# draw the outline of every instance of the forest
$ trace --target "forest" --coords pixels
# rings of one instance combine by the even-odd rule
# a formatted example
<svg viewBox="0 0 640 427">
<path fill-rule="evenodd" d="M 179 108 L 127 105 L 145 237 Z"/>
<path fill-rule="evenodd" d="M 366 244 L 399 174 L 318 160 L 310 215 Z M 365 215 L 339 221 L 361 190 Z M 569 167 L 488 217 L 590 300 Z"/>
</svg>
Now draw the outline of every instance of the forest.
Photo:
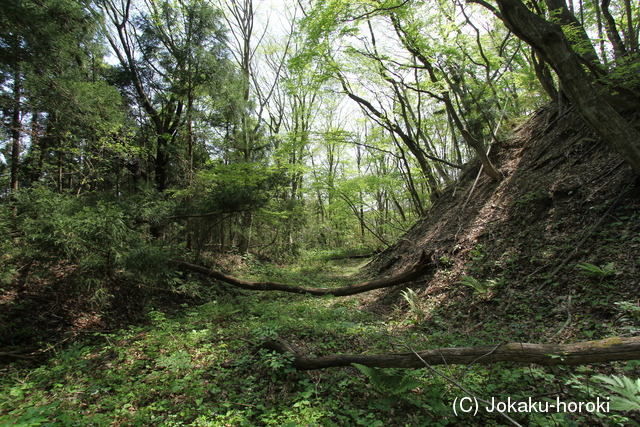
<svg viewBox="0 0 640 427">
<path fill-rule="evenodd" d="M 640 4 L 627 0 L 177 0 L 5 0 L 0 13 L 0 426 L 640 426 Z"/>
</svg>

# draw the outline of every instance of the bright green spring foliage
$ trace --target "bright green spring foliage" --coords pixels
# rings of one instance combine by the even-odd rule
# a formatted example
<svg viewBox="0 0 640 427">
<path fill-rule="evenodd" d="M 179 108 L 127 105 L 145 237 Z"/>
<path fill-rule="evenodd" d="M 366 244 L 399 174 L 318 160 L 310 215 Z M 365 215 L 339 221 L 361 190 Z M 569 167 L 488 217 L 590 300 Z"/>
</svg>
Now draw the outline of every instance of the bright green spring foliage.
<svg viewBox="0 0 640 427">
<path fill-rule="evenodd" d="M 626 376 L 619 376 L 613 375 L 609 376 L 599 375 L 594 377 L 594 378 L 602 383 L 607 389 L 616 394 L 618 394 L 611 399 L 611 408 L 615 410 L 626 411 L 636 411 L 640 410 L 640 379 L 636 379 L 634 380 Z"/>
<path fill-rule="evenodd" d="M 425 334 L 403 329 L 403 317 L 383 317 L 357 308 L 359 301 L 330 297 L 311 299 L 298 295 L 283 295 L 272 299 L 253 293 L 212 291 L 206 294 L 208 302 L 184 308 L 184 313 L 173 315 L 152 309 L 146 311 L 147 323 L 112 332 L 92 334 L 85 342 L 77 342 L 58 352 L 42 366 L 22 368 L 18 365 L 0 379 L 0 425 L 111 426 L 122 424 L 170 426 L 338 426 L 440 426 L 465 424 L 471 426 L 504 425 L 502 419 L 481 409 L 478 416 L 453 414 L 453 402 L 467 394 L 425 370 L 380 369 L 363 366 L 321 371 L 295 371 L 288 357 L 253 347 L 260 339 L 302 337 L 311 351 L 329 353 L 393 352 L 389 341 L 401 342 L 416 348 L 425 347 Z M 630 400 L 637 400 L 636 380 L 605 382 L 608 388 L 594 387 L 592 367 L 560 368 L 497 364 L 464 366 L 448 365 L 445 372 L 481 398 L 524 401 L 531 397 L 553 403 L 558 396 L 564 401 L 594 401 L 598 396 L 603 401 L 613 391 Z M 601 422 L 609 426 L 633 425 L 633 419 L 616 410 L 607 414 L 572 413 L 570 419 L 563 413 L 512 414 L 522 425 L 559 426 L 591 425 Z M 328 273 L 331 264 L 314 257 L 289 272 L 256 262 L 249 272 L 265 280 L 303 277 L 312 282 L 326 283 L 337 278 Z M 468 345 L 472 340 L 436 330 L 428 338 L 433 344 Z M 638 363 L 630 362 L 616 367 L 631 378 L 638 376 Z M 351 265 L 334 266 L 336 273 Z"/>
<path fill-rule="evenodd" d="M 412 376 L 401 369 L 386 369 L 366 366 L 359 364 L 353 364 L 360 372 L 366 376 L 374 388 L 381 393 L 390 393 L 396 395 L 405 393 L 424 384 L 424 382 Z"/>
</svg>

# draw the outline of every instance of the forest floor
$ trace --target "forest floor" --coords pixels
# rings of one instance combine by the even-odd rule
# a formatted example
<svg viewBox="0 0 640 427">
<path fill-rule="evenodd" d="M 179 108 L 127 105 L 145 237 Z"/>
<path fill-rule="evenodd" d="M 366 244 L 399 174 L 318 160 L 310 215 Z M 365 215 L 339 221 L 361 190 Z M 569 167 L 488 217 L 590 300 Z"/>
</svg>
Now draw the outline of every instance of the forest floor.
<svg viewBox="0 0 640 427">
<path fill-rule="evenodd" d="M 62 262 L 46 265 L 26 264 L 14 282 L 0 292 L 0 355 L 0 425 L 194 426 L 500 426 L 512 423 L 495 412 L 455 413 L 453 403 L 467 395 L 458 385 L 488 400 L 590 402 L 615 396 L 593 377 L 597 374 L 640 377 L 640 364 L 636 361 L 569 367 L 511 363 L 440 367 L 456 384 L 428 370 L 368 370 L 357 366 L 316 371 L 296 371 L 287 357 L 259 348 L 262 341 L 279 337 L 314 355 L 383 353 L 506 342 L 565 343 L 615 336 L 640 335 L 639 279 L 640 259 L 640 187 L 633 172 L 569 112 L 561 118 L 552 108 L 544 108 L 492 149 L 492 160 L 505 177 L 499 184 L 478 175 L 478 165 L 471 165 L 402 239 L 370 260 L 336 260 L 333 252 L 307 253 L 284 266 L 251 256 L 211 254 L 205 263 L 247 280 L 268 280 L 310 287 L 336 287 L 396 274 L 414 264 L 423 250 L 436 251 L 437 268 L 407 285 L 339 298 L 241 290 L 216 282 L 197 285 L 187 278 L 176 292 L 116 282 L 98 292 L 74 285 L 75 266 Z M 611 410 L 606 412 L 510 412 L 516 423 L 535 426 L 640 425 L 638 413 Z M 639 401 L 639 386 L 630 393 Z"/>
<path fill-rule="evenodd" d="M 140 313 L 133 317 L 125 304 L 103 316 L 89 310 L 89 302 L 55 313 L 50 306 L 48 313 L 61 321 L 45 329 L 47 315 L 29 316 L 22 311 L 25 329 L 21 331 L 43 341 L 31 344 L 50 351 L 35 354 L 38 361 L 18 360 L 1 368 L 0 425 L 111 426 L 129 425 L 196 426 L 379 426 L 510 425 L 498 415 L 485 413 L 476 417 L 452 413 L 452 401 L 466 395 L 455 385 L 425 370 L 383 370 L 384 374 L 395 375 L 412 386 L 410 390 L 397 389 L 398 382 L 379 382 L 355 367 L 337 368 L 321 371 L 296 371 L 286 357 L 259 348 L 259 343 L 278 336 L 317 356 L 339 353 L 369 354 L 405 351 L 404 345 L 416 349 L 487 343 L 487 334 L 459 333 L 455 328 L 457 318 L 440 311 L 433 313 L 427 300 L 410 309 L 408 298 L 382 303 L 371 293 L 339 298 L 245 291 L 219 284 L 201 292 L 200 296 L 149 299 Z M 608 395 L 601 385 L 589 381 L 595 373 L 615 373 L 638 377 L 638 363 L 630 362 L 584 367 L 546 367 L 505 363 L 492 365 L 448 366 L 441 371 L 477 395 L 542 400 L 592 401 Z M 310 286 L 340 286 L 360 281 L 365 260 L 329 260 L 327 256 L 308 256 L 303 262 L 286 268 L 254 260 L 234 264 L 237 272 L 250 280 L 273 280 Z M 524 425 L 629 425 L 630 419 L 618 414 L 533 414 L 516 417 Z M 490 330 L 508 330 L 531 321 L 528 312 L 519 317 L 489 318 L 483 325 Z M 28 293 L 36 304 L 65 296 L 52 293 L 53 285 L 42 287 L 44 297 L 36 299 L 33 287 Z M 556 326 L 551 318 L 541 323 Z"/>
</svg>

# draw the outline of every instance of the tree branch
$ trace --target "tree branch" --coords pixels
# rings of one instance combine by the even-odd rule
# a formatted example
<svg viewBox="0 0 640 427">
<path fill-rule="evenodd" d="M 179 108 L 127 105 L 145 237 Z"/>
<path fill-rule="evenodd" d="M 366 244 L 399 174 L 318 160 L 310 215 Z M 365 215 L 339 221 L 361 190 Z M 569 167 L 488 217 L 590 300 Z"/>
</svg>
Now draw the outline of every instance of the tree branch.
<svg viewBox="0 0 640 427">
<path fill-rule="evenodd" d="M 396 276 L 369 281 L 354 285 L 337 288 L 308 288 L 275 282 L 251 282 L 229 276 L 221 272 L 193 264 L 183 261 L 172 260 L 171 263 L 181 269 L 195 272 L 224 282 L 236 287 L 243 289 L 261 291 L 277 291 L 301 294 L 306 294 L 318 296 L 330 295 L 339 296 L 345 296 L 357 294 L 377 289 L 386 288 L 406 283 L 422 276 L 428 267 L 433 267 L 436 265 L 431 258 L 435 252 L 426 253 L 424 250 L 419 260 L 410 268 L 406 271 Z"/>
</svg>

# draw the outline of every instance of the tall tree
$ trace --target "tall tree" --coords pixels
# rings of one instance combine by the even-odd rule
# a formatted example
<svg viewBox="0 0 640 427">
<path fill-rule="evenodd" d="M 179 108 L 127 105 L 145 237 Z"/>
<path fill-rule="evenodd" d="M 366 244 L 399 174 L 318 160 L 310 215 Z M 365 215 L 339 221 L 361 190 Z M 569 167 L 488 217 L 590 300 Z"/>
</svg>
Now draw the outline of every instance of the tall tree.
<svg viewBox="0 0 640 427">
<path fill-rule="evenodd" d="M 2 16 L 0 30 L 0 71 L 6 88 L 11 88 L 11 94 L 2 97 L 5 124 L 11 135 L 11 189 L 16 192 L 20 181 L 19 172 L 27 166 L 31 169 L 22 179 L 38 179 L 42 174 L 47 158 L 55 157 L 58 164 L 58 189 L 62 187 L 62 171 L 69 166 L 67 157 L 77 159 L 89 138 L 96 138 L 114 130 L 121 122 L 118 112 L 120 104 L 118 93 L 101 79 L 97 70 L 101 61 L 101 53 L 96 38 L 96 27 L 87 10 L 78 2 L 45 0 L 40 2 L 15 1 L 2 8 Z M 24 157 L 24 165 L 20 165 L 20 159 Z"/>
<path fill-rule="evenodd" d="M 469 146 L 481 160 L 486 173 L 497 182 L 501 177 L 488 159 L 485 145 L 495 137 L 502 109 L 517 104 L 506 99 L 520 94 L 510 94 L 505 85 L 498 86 L 498 80 L 503 79 L 508 69 L 514 69 L 517 63 L 513 58 L 518 54 L 504 55 L 506 39 L 495 44 L 489 34 L 484 34 L 475 25 L 476 34 L 473 39 L 460 27 L 465 24 L 456 19 L 455 5 L 444 2 L 423 3 L 355 2 L 348 5 L 341 1 L 319 2 L 303 22 L 308 37 L 310 50 L 324 61 L 335 63 L 335 73 L 345 94 L 358 103 L 371 118 L 394 134 L 419 163 L 424 175 L 430 183 L 431 192 L 437 194 L 440 183 L 448 181 L 455 169 L 462 167 L 456 161 L 459 153 L 458 138 Z M 426 127 L 435 121 L 425 119 L 433 116 L 443 107 L 436 104 L 444 104 L 444 112 L 454 136 L 451 141 L 442 141 L 452 155 L 438 156 L 432 135 L 438 130 Z M 422 34 L 429 27 L 429 38 Z M 336 44 L 346 46 L 335 50 Z M 457 45 L 457 49 L 450 49 L 451 44 Z"/>
<path fill-rule="evenodd" d="M 99 0 L 99 6 L 103 19 L 103 30 L 132 90 L 132 94 L 148 118 L 153 128 L 155 139 L 154 175 L 157 189 L 164 192 L 170 183 L 172 165 L 177 162 L 178 153 L 185 148 L 179 143 L 187 141 L 188 157 L 192 155 L 193 142 L 191 128 L 196 100 L 202 88 L 225 80 L 229 74 L 226 56 L 226 41 L 219 11 L 203 0 L 186 0 L 177 2 L 148 0 L 137 10 L 132 0 Z M 180 138 L 185 133 L 187 138 Z"/>
</svg>

